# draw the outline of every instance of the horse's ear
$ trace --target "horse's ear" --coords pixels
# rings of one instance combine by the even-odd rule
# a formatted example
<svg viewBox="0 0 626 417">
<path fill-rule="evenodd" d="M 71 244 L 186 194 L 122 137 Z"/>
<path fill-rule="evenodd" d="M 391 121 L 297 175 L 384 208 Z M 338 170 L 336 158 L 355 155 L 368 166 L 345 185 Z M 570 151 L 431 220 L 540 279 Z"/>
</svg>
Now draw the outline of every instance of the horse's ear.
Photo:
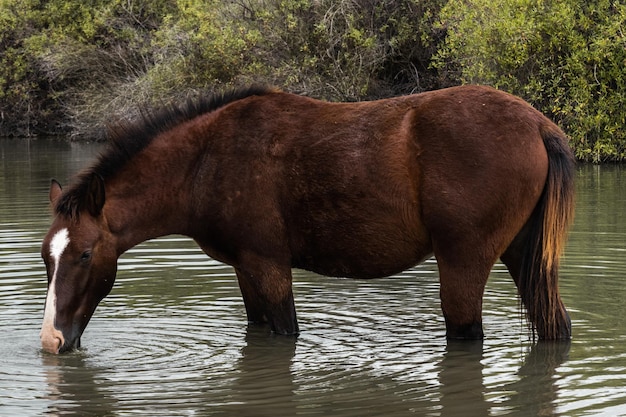
<svg viewBox="0 0 626 417">
<path fill-rule="evenodd" d="M 101 212 L 105 202 L 105 186 L 103 178 L 97 174 L 92 174 L 90 179 L 88 193 L 87 195 L 86 208 L 90 214 L 94 217 L 99 216 Z"/>
<path fill-rule="evenodd" d="M 49 193 L 49 197 L 51 204 L 54 204 L 60 196 L 62 192 L 62 187 L 60 183 L 54 179 L 51 180 L 51 181 Z"/>
</svg>

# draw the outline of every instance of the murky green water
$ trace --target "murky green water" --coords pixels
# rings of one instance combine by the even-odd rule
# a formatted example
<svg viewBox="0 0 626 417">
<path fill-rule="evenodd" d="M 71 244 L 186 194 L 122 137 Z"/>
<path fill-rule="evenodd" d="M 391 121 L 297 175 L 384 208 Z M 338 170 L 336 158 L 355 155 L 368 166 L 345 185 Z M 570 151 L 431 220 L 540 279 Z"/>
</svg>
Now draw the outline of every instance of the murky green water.
<svg viewBox="0 0 626 417">
<path fill-rule="evenodd" d="M 584 166 L 579 169 L 577 218 L 566 253 L 561 279 L 562 296 L 572 315 L 574 337 L 571 343 L 532 344 L 520 313 L 512 281 L 501 265 L 494 269 L 485 295 L 484 324 L 487 339 L 482 343 L 446 343 L 439 305 L 436 266 L 432 261 L 390 279 L 359 281 L 321 277 L 301 271 L 295 273 L 295 294 L 302 334 L 298 339 L 269 336 L 267 329 L 247 329 L 244 309 L 232 269 L 207 258 L 189 241 L 177 235 L 143 244 L 123 256 L 113 293 L 101 304 L 83 336 L 83 351 L 57 356 L 41 353 L 38 336 L 43 312 L 46 279 L 38 248 L 50 222 L 46 195 L 51 176 L 64 182 L 97 153 L 98 145 L 72 145 L 60 142 L 0 140 L 0 416 L 361 416 L 549 416 L 626 415 L 626 214 L 626 171 L 620 166 Z"/>
</svg>

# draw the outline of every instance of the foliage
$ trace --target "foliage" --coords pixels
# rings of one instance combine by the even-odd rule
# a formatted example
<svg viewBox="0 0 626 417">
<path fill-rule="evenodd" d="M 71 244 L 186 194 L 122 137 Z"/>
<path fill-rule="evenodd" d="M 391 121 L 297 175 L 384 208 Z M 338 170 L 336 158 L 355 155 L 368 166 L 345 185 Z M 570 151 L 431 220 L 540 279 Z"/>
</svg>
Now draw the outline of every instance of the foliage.
<svg viewBox="0 0 626 417">
<path fill-rule="evenodd" d="M 24 38 L 32 33 L 32 28 L 27 22 L 32 19 L 34 6 L 38 3 L 34 0 L 0 0 L 0 131 L 4 130 L 6 125 L 10 129 L 16 129 L 20 124 L 13 120 L 18 117 L 24 121 L 21 125 L 22 129 L 17 133 L 24 134 L 30 134 L 30 128 L 34 123 L 34 114 L 38 112 L 33 107 L 32 96 L 36 95 L 42 77 L 37 74 L 32 55 L 23 53 Z"/>
<path fill-rule="evenodd" d="M 99 118 L 109 110 L 101 105 L 110 96 L 111 86 L 148 63 L 141 60 L 146 54 L 146 34 L 160 24 L 160 18 L 166 10 L 167 0 L 153 0 L 151 11 L 122 0 L 53 0 L 42 2 L 31 0 L 0 0 L 0 92 L 0 111 L 2 115 L 0 126 L 0 134 L 12 133 L 18 135 L 40 133 L 51 134 L 70 131 L 78 127 L 76 121 L 89 125 L 89 116 L 99 112 Z"/>
<path fill-rule="evenodd" d="M 379 2 L 371 0 L 153 0 L 132 3 L 125 0 L 50 0 L 41 4 L 33 0 L 0 0 L 0 54 L 0 83 L 4 92 L 0 109 L 3 116 L 0 133 L 66 132 L 97 139 L 101 138 L 103 123 L 113 115 L 130 117 L 139 105 L 167 101 L 204 90 L 257 82 L 276 84 L 283 88 L 334 100 L 355 100 L 436 88 L 438 80 L 428 65 L 436 44 L 429 32 L 442 0 L 400 0 Z"/>
<path fill-rule="evenodd" d="M 562 126 L 572 138 L 572 143 L 578 157 L 592 162 L 626 160 L 626 106 L 626 74 L 623 70 L 626 63 L 626 36 L 623 31 L 626 21 L 626 5 L 606 0 L 593 0 L 584 4 L 573 0 L 558 1 L 542 0 L 451 0 L 442 11 L 440 24 L 448 31 L 446 41 L 434 60 L 434 65 L 450 77 L 466 82 L 489 84 L 524 97 Z"/>
<path fill-rule="evenodd" d="M 206 91 L 257 82 L 277 85 L 284 89 L 331 100 L 361 100 L 423 91 L 461 83 L 489 84 L 523 97 L 558 123 L 569 133 L 578 158 L 593 162 L 626 160 L 625 66 L 626 62 L 626 5 L 612 0 L 592 0 L 584 4 L 570 0 L 185 0 L 146 0 L 138 3 L 125 0 L 0 0 L 0 135 L 66 134 L 100 140 L 105 122 L 113 117 L 132 117 L 141 105 L 161 103 Z"/>
</svg>

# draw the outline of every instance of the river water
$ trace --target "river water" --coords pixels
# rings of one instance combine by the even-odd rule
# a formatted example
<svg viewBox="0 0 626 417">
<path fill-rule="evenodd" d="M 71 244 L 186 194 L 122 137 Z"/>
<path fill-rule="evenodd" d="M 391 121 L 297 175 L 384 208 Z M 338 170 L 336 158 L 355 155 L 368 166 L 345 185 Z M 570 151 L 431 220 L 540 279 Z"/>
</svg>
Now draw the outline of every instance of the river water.
<svg viewBox="0 0 626 417">
<path fill-rule="evenodd" d="M 48 140 L 0 140 L 0 416 L 412 416 L 626 416 L 626 178 L 623 166 L 579 166 L 577 182 L 577 215 L 562 267 L 560 291 L 574 321 L 572 343 L 533 343 L 521 313 L 513 283 L 502 265 L 495 265 L 485 294 L 484 323 L 486 338 L 482 343 L 447 343 L 439 305 L 437 269 L 432 260 L 392 278 L 362 281 L 322 277 L 303 271 L 294 272 L 294 291 L 302 335 L 296 339 L 271 336 L 267 328 L 247 328 L 244 308 L 232 269 L 206 257 L 187 239 L 176 235 L 148 242 L 131 250 L 120 259 L 118 277 L 112 293 L 102 302 L 82 337 L 82 350 L 57 357 L 40 351 L 39 335 L 46 289 L 45 270 L 38 251 L 50 221 L 47 195 L 50 177 L 66 184 L 71 176 L 95 156 L 101 145 L 68 143 Z"/>
</svg>

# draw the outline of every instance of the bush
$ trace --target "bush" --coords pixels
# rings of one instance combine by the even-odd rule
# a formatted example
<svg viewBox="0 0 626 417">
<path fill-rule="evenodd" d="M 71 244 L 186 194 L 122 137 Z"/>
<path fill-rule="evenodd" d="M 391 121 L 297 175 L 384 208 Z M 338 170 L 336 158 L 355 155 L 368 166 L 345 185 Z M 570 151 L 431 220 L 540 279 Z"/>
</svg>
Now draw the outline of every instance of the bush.
<svg viewBox="0 0 626 417">
<path fill-rule="evenodd" d="M 203 30 L 190 16 L 181 15 L 175 31 L 164 38 L 182 38 L 199 26 L 198 32 L 213 33 L 193 42 L 196 51 L 185 48 L 187 57 L 198 57 L 200 67 L 191 69 L 193 74 L 204 74 L 195 81 L 210 80 L 211 85 L 236 84 L 253 81 L 260 81 L 278 85 L 286 89 L 332 100 L 351 101 L 436 87 L 435 83 L 418 82 L 417 67 L 425 74 L 434 72 L 429 66 L 430 56 L 435 49 L 433 41 L 428 48 L 420 46 L 430 41 L 429 31 L 432 25 L 420 22 L 434 18 L 443 0 L 407 0 L 382 2 L 371 0 L 233 0 L 218 3 L 222 6 L 197 13 L 197 20 L 217 22 Z M 223 71 L 215 71 L 225 61 L 231 64 Z M 203 73 L 201 66 L 212 68 L 213 74 Z M 435 77 L 423 77 L 432 81 Z M 224 29 L 214 31 L 216 26 Z"/>
<path fill-rule="evenodd" d="M 524 97 L 562 126 L 572 138 L 572 144 L 578 158 L 595 162 L 606 161 L 620 161 L 626 159 L 626 132 L 624 128 L 626 119 L 625 94 L 626 74 L 623 70 L 626 60 L 626 36 L 622 29 L 626 21 L 626 5 L 601 0 L 593 0 L 584 4 L 572 0 L 560 1 L 517 0 L 507 1 L 481 0 L 460 1 L 451 0 L 441 12 L 441 27 L 447 31 L 446 41 L 434 60 L 436 67 L 459 82 L 467 82 L 489 84 Z"/>
<path fill-rule="evenodd" d="M 129 115 L 141 105 L 168 101 L 190 93 L 256 82 L 276 84 L 286 89 L 332 100 L 358 100 L 438 88 L 436 72 L 428 67 L 431 53 L 436 49 L 436 40 L 429 31 L 443 0 L 403 0 L 379 2 L 371 0 L 153 0 L 129 3 L 121 0 L 93 0 L 87 3 L 76 0 L 50 0 L 42 7 L 36 1 L 2 0 L 0 22 L 4 24 L 0 46 L 3 59 L 0 78 L 5 95 L 1 109 L 5 122 L 0 125 L 0 133 L 33 134 L 33 126 L 48 126 L 35 132 L 66 132 L 95 139 L 101 138 L 105 121 L 113 115 Z"/>
<path fill-rule="evenodd" d="M 35 7 L 38 2 L 34 0 L 0 0 L 0 134 L 5 134 L 11 133 L 17 136 L 30 135 L 37 130 L 46 130 L 49 126 L 44 126 L 40 123 L 38 114 L 51 112 L 46 109 L 47 100 L 42 92 L 45 88 L 45 78 L 38 72 L 36 63 L 33 54 L 24 53 L 25 45 L 25 40 L 35 32 L 32 22 L 36 20 L 37 14 Z"/>
<path fill-rule="evenodd" d="M 596 162 L 626 160 L 625 66 L 626 62 L 626 5 L 606 0 L 593 0 L 589 2 L 524 0 L 152 0 L 137 2 L 122 0 L 47 0 L 0 0 L 0 135 L 69 134 L 76 138 L 102 139 L 104 123 L 114 117 L 130 117 L 144 105 L 160 104 L 192 94 L 257 82 L 274 84 L 284 89 L 331 100 L 356 101 L 430 90 L 460 83 L 485 83 L 521 96 L 557 122 L 570 134 L 577 158 Z"/>
<path fill-rule="evenodd" d="M 89 124 L 90 117 L 97 112 L 99 120 L 109 109 L 100 105 L 104 100 L 93 103 L 90 97 L 110 97 L 111 87 L 140 66 L 148 64 L 142 61 L 145 52 L 145 38 L 142 33 L 148 33 L 157 22 L 150 20 L 162 14 L 163 10 L 151 15 L 143 9 L 128 9 L 128 3 L 121 0 L 111 1 L 104 0 L 85 2 L 78 0 L 53 0 L 45 2 L 16 0 L 1 0 L 0 7 L 0 87 L 1 92 L 0 111 L 3 115 L 0 127 L 0 134 L 7 135 L 57 134 L 75 131 L 82 124 Z M 154 5 L 168 2 L 158 0 Z"/>
</svg>

